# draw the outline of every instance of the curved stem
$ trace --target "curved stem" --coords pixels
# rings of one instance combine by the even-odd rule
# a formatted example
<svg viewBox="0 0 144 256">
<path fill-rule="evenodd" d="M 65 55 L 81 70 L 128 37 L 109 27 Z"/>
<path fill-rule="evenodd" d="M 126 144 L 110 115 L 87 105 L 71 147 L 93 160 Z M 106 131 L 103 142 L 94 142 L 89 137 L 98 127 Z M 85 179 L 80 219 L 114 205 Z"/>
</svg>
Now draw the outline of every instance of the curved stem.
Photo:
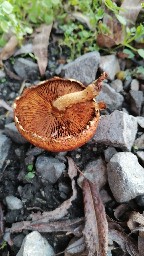
<svg viewBox="0 0 144 256">
<path fill-rule="evenodd" d="M 100 90 L 101 90 L 102 85 L 102 81 L 107 77 L 107 74 L 104 72 L 100 77 L 91 84 L 89 85 L 82 91 L 71 93 L 59 97 L 54 101 L 53 102 L 53 106 L 59 110 L 59 111 L 63 111 L 68 107 L 69 107 L 74 104 L 85 102 L 88 100 L 92 100 L 94 97 L 98 95 Z"/>
</svg>

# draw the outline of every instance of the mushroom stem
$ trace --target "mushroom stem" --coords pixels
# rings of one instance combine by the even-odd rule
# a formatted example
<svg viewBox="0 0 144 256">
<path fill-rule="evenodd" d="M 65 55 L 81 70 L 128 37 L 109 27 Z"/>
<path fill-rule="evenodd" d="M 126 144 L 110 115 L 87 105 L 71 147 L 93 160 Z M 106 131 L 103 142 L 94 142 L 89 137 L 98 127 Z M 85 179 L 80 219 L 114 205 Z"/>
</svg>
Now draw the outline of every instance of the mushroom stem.
<svg viewBox="0 0 144 256">
<path fill-rule="evenodd" d="M 107 78 L 107 74 L 104 72 L 99 78 L 90 84 L 82 91 L 71 93 L 59 97 L 54 101 L 53 102 L 53 106 L 59 110 L 59 111 L 63 111 L 68 107 L 69 107 L 74 104 L 85 102 L 92 99 L 98 95 L 101 89 L 102 85 L 102 81 L 106 78 Z"/>
</svg>

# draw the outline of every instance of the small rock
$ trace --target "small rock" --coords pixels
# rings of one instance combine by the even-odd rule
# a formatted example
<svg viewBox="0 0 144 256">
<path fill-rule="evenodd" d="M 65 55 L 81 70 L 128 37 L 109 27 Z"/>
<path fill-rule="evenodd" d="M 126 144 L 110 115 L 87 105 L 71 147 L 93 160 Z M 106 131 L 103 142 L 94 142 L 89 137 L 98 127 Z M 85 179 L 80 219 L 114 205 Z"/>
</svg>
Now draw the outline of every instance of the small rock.
<svg viewBox="0 0 144 256">
<path fill-rule="evenodd" d="M 105 185 L 107 181 L 106 166 L 105 162 L 101 159 L 103 158 L 97 158 L 99 159 L 90 162 L 85 166 L 84 171 L 83 173 L 85 177 L 86 177 L 91 181 L 97 185 L 100 190 L 104 185 Z M 78 180 L 78 184 L 81 186 L 84 179 L 83 175 L 82 177 L 81 175 Z"/>
<path fill-rule="evenodd" d="M 44 151 L 45 150 L 38 147 L 34 147 L 29 149 L 28 150 L 26 153 L 27 156 L 37 156 L 43 153 Z"/>
<path fill-rule="evenodd" d="M 111 110 L 112 111 L 121 107 L 124 100 L 123 96 L 119 93 L 118 93 L 112 88 L 107 84 L 105 83 L 103 83 L 102 89 L 98 96 L 96 98 L 97 102 L 102 101 L 104 101 L 106 104 L 107 108 Z"/>
<path fill-rule="evenodd" d="M 8 155 L 11 145 L 11 140 L 7 137 L 4 135 L 0 133 L 0 170 L 1 170 L 5 162 L 8 157 Z"/>
<path fill-rule="evenodd" d="M 130 85 L 131 90 L 138 91 L 139 89 L 139 81 L 136 79 L 132 79 L 131 86 Z"/>
<path fill-rule="evenodd" d="M 14 57 L 15 56 L 23 54 L 28 54 L 33 52 L 33 47 L 32 43 L 28 43 L 26 44 L 21 46 L 20 49 L 19 49 L 14 53 Z"/>
<path fill-rule="evenodd" d="M 144 117 L 140 116 L 137 116 L 136 118 L 139 125 L 143 128 L 144 128 Z"/>
<path fill-rule="evenodd" d="M 138 160 L 136 156 L 130 152 L 119 152 L 114 155 L 111 159 L 107 166 L 108 178 L 109 185 L 112 192 L 117 202 L 126 202 L 134 198 L 139 195 L 144 194 L 144 169 L 138 162 Z"/>
<path fill-rule="evenodd" d="M 118 93 L 122 91 L 123 91 L 123 84 L 121 80 L 119 79 L 117 79 L 113 81 L 112 80 L 111 87 Z"/>
<path fill-rule="evenodd" d="M 141 112 L 141 109 L 143 101 L 143 92 L 141 91 L 136 91 L 132 90 L 129 92 L 130 98 L 131 110 L 134 114 L 139 116 Z"/>
<path fill-rule="evenodd" d="M 104 151 L 105 161 L 108 162 L 109 162 L 113 155 L 117 153 L 116 149 L 113 147 L 109 147 L 105 150 Z"/>
<path fill-rule="evenodd" d="M 27 235 L 23 241 L 22 245 L 19 251 L 16 256 L 54 256 L 55 254 L 53 248 L 51 246 L 44 237 L 42 237 L 40 233 L 36 231 L 33 231 Z"/>
<path fill-rule="evenodd" d="M 96 133 L 93 138 L 93 140 L 97 143 L 102 143 L 106 145 L 117 147 L 128 150 L 131 150 L 131 148 L 134 142 L 137 131 L 137 123 L 136 118 L 126 113 L 116 110 L 110 115 L 105 116 L 101 116 L 101 118 L 97 128 Z"/>
<path fill-rule="evenodd" d="M 24 237 L 25 237 L 23 233 L 17 235 L 13 238 L 13 242 L 16 247 L 20 248 L 24 239 Z"/>
<path fill-rule="evenodd" d="M 39 156 L 36 161 L 36 170 L 40 176 L 41 176 L 44 181 L 48 181 L 47 180 L 52 183 L 56 183 L 57 181 L 60 177 L 62 173 L 65 169 L 65 164 L 61 162 L 57 159 L 52 157 L 40 156 Z"/>
<path fill-rule="evenodd" d="M 6 201 L 8 209 L 13 210 L 17 210 L 22 208 L 23 206 L 22 201 L 16 197 L 11 195 L 12 196 L 7 196 L 6 199 Z"/>
<path fill-rule="evenodd" d="M 96 79 L 96 75 L 98 67 L 100 60 L 100 56 L 99 52 L 95 51 L 93 52 L 87 53 L 82 56 L 78 57 L 77 59 L 70 63 L 65 65 L 62 69 L 62 72 L 64 72 L 64 77 L 67 78 L 72 78 L 77 80 L 83 83 L 84 84 L 89 84 Z"/>
<path fill-rule="evenodd" d="M 143 134 L 138 138 L 136 139 L 134 143 L 134 147 L 139 148 L 137 149 L 142 149 L 143 151 L 144 147 L 144 134 Z"/>
<path fill-rule="evenodd" d="M 143 162 L 144 165 L 144 151 L 137 151 L 136 153 L 138 158 Z"/>
<path fill-rule="evenodd" d="M 111 80 L 114 80 L 115 75 L 120 71 L 120 68 L 118 60 L 116 56 L 114 55 L 105 55 L 107 56 L 102 56 L 100 59 L 100 64 L 99 66 L 102 71 L 107 73 L 108 74 L 108 78 Z"/>
<path fill-rule="evenodd" d="M 110 195 L 108 194 L 107 190 L 103 189 L 100 191 L 100 195 L 103 203 L 105 204 L 111 201 L 112 201 L 112 199 Z"/>
<path fill-rule="evenodd" d="M 4 132 L 9 138 L 10 136 L 11 140 L 15 142 L 15 143 L 22 144 L 28 143 L 28 141 L 22 136 L 21 135 L 17 129 L 14 122 L 8 124 L 7 125 L 6 123 Z"/>
<path fill-rule="evenodd" d="M 6 77 L 6 75 L 4 71 L 2 70 L 0 70 L 0 79 L 2 79 Z"/>
<path fill-rule="evenodd" d="M 37 78 L 38 69 L 38 65 L 35 63 L 27 59 L 21 58 L 17 58 L 15 62 L 13 67 L 15 71 L 22 79 L 27 79 L 32 77 L 30 76 L 35 76 L 33 77 Z M 35 80 L 37 79 L 32 79 Z"/>
</svg>

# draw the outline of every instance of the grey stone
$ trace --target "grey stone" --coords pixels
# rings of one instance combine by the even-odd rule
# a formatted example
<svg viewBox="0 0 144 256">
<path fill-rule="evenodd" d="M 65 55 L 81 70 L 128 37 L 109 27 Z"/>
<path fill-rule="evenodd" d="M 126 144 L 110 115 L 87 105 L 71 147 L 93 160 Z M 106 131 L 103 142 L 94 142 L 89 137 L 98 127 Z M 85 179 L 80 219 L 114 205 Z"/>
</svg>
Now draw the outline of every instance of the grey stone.
<svg viewBox="0 0 144 256">
<path fill-rule="evenodd" d="M 0 70 L 0 79 L 2 79 L 6 77 L 6 75 L 4 71 L 2 70 Z"/>
<path fill-rule="evenodd" d="M 143 128 L 144 128 L 144 117 L 140 116 L 137 116 L 136 118 L 139 125 Z"/>
<path fill-rule="evenodd" d="M 113 147 L 109 147 L 105 150 L 104 151 L 105 161 L 108 162 L 109 162 L 113 155 L 117 153 L 116 149 Z"/>
<path fill-rule="evenodd" d="M 130 88 L 132 89 L 130 90 L 138 91 L 139 89 L 139 81 L 136 79 L 132 79 Z"/>
<path fill-rule="evenodd" d="M 137 147 L 138 149 L 142 149 L 143 151 L 144 147 L 144 134 L 141 135 L 141 136 L 136 139 L 134 143 L 134 147 Z"/>
<path fill-rule="evenodd" d="M 137 151 L 136 154 L 139 159 L 144 163 L 144 151 Z"/>
<path fill-rule="evenodd" d="M 119 152 L 114 155 L 111 159 L 107 166 L 108 178 L 109 185 L 112 192 L 117 202 L 126 202 L 130 200 L 135 198 L 135 197 L 144 193 L 144 169 L 138 162 L 138 160 L 136 156 L 130 152 Z"/>
<path fill-rule="evenodd" d="M 57 159 L 52 157 L 40 156 L 39 156 L 36 161 L 36 170 L 38 174 L 42 177 L 43 181 L 48 181 L 52 183 L 58 182 L 57 181 L 60 177 L 62 173 L 65 169 L 65 164 L 61 162 Z"/>
<path fill-rule="evenodd" d="M 81 187 L 82 185 L 82 183 L 84 179 L 84 176 L 89 179 L 91 181 L 97 185 L 100 190 L 105 184 L 106 184 L 107 180 L 106 165 L 104 161 L 103 162 L 102 158 L 97 158 L 99 159 L 90 162 L 85 166 L 84 171 L 84 175 L 83 177 L 81 174 L 80 178 L 79 176 L 78 183 Z"/>
<path fill-rule="evenodd" d="M 108 77 L 110 80 L 114 80 L 115 75 L 120 71 L 120 67 L 117 57 L 114 55 L 105 55 L 107 56 L 102 56 L 100 59 L 100 64 L 99 66 L 101 70 L 107 73 Z"/>
<path fill-rule="evenodd" d="M 136 118 L 126 113 L 116 110 L 110 115 L 105 116 L 101 116 L 101 118 L 97 128 L 96 133 L 93 138 L 93 139 L 96 143 L 100 143 L 111 146 L 117 147 L 128 150 L 128 151 L 132 149 L 131 148 L 134 142 L 137 131 L 137 123 Z"/>
<path fill-rule="evenodd" d="M 134 114 L 139 116 L 140 115 L 143 102 L 143 92 L 141 91 L 136 91 L 132 90 L 128 93 L 130 94 L 130 98 L 131 110 Z"/>
<path fill-rule="evenodd" d="M 0 133 L 0 170 L 1 170 L 5 162 L 8 157 L 8 155 L 11 145 L 11 140 L 6 136 Z"/>
<path fill-rule="evenodd" d="M 23 241 L 22 245 L 19 251 L 16 256 L 53 256 L 55 255 L 54 251 L 52 247 L 47 241 L 44 237 L 42 237 L 40 233 L 36 231 L 33 231 L 27 235 Z"/>
<path fill-rule="evenodd" d="M 17 210 L 22 208 L 23 206 L 22 201 L 16 197 L 12 195 L 11 196 L 7 196 L 6 199 L 6 201 L 8 209 L 13 210 Z"/>
<path fill-rule="evenodd" d="M 77 59 L 70 63 L 65 65 L 62 69 L 62 72 L 64 72 L 64 77 L 67 78 L 72 78 L 77 80 L 81 82 L 86 85 L 89 84 L 96 79 L 96 75 L 98 67 L 100 60 L 100 56 L 99 52 L 95 51 L 93 52 L 87 53 L 82 56 L 78 57 Z"/>
<path fill-rule="evenodd" d="M 30 77 L 33 71 L 33 74 L 38 72 L 38 65 L 35 63 L 27 59 L 22 58 L 18 58 L 15 62 L 13 67 L 15 71 L 21 78 L 26 79 Z"/>
<path fill-rule="evenodd" d="M 15 56 L 23 54 L 28 54 L 33 52 L 33 47 L 32 43 L 28 43 L 28 44 L 23 45 L 14 53 L 14 57 Z"/>
<path fill-rule="evenodd" d="M 22 136 L 21 135 L 17 129 L 14 122 L 8 124 L 7 125 L 6 123 L 4 132 L 9 138 L 10 136 L 11 140 L 15 142 L 15 143 L 24 144 L 29 142 Z"/>
<path fill-rule="evenodd" d="M 111 111 L 117 109 L 121 107 L 124 100 L 123 96 L 119 93 L 118 93 L 112 88 L 107 84 L 105 83 L 103 83 L 102 89 L 99 94 L 96 98 L 97 102 L 102 101 L 104 101 L 106 103 L 107 109 L 108 107 Z"/>
<path fill-rule="evenodd" d="M 118 93 L 122 91 L 123 91 L 123 84 L 121 80 L 119 79 L 117 79 L 111 82 L 111 87 Z"/>
</svg>

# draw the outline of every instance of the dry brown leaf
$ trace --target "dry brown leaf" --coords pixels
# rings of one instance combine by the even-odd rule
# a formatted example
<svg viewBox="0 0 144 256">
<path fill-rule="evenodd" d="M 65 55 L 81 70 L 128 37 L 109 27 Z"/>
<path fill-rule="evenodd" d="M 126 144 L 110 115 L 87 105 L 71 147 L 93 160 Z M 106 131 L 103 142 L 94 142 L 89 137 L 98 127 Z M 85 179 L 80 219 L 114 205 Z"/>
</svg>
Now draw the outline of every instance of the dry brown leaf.
<svg viewBox="0 0 144 256">
<path fill-rule="evenodd" d="M 142 8 L 142 4 L 140 3 L 143 3 L 143 0 L 125 0 L 122 2 L 121 9 L 119 12 L 119 15 L 123 16 L 126 19 L 127 23 L 128 26 L 133 25 L 134 25 L 137 19 L 138 15 Z"/>
<path fill-rule="evenodd" d="M 41 75 L 42 77 L 45 73 L 46 67 L 47 67 L 48 57 L 48 51 L 49 37 L 51 32 L 52 26 L 52 24 L 48 25 L 43 24 L 35 31 L 37 32 L 34 37 L 33 42 L 33 51 L 38 63 L 39 69 Z"/>
<path fill-rule="evenodd" d="M 11 228 L 10 231 L 12 233 L 16 232 L 20 232 L 23 230 L 31 230 L 41 232 L 64 232 L 75 233 L 75 229 L 82 224 L 83 224 L 84 219 L 82 218 L 79 218 L 71 220 L 67 220 L 51 221 L 46 223 L 45 221 L 44 224 L 42 219 L 41 222 L 37 221 L 25 221 L 14 223 L 13 223 Z"/>
<path fill-rule="evenodd" d="M 41 219 L 43 222 L 47 222 L 51 220 L 57 220 L 63 218 L 66 214 L 67 216 L 68 211 L 71 206 L 72 202 L 77 198 L 77 193 L 76 186 L 74 178 L 77 174 L 77 169 L 75 164 L 73 160 L 69 157 L 68 158 L 68 166 L 69 164 L 68 173 L 69 175 L 72 180 L 72 188 L 73 192 L 71 197 L 67 200 L 62 203 L 59 207 L 52 211 L 48 212 L 43 212 L 42 214 L 38 213 L 35 213 L 31 214 L 31 215 L 33 221 L 36 220 L 41 222 Z"/>
<path fill-rule="evenodd" d="M 113 46 L 120 44 L 123 40 L 124 36 L 122 32 L 122 27 L 120 23 L 118 21 L 114 15 L 111 15 L 105 14 L 103 19 L 103 23 L 109 28 L 109 33 L 105 34 L 102 33 L 98 34 L 97 38 L 97 42 L 100 47 L 104 47 L 111 48 Z"/>
<path fill-rule="evenodd" d="M 9 78 L 19 81 L 23 80 L 21 79 L 23 78 L 21 78 L 13 72 L 8 68 L 7 67 L 7 66 L 3 64 L 4 69 Z"/>
<path fill-rule="evenodd" d="M 18 40 L 17 40 L 16 36 L 13 35 L 9 40 L 2 50 L 0 54 L 0 62 L 1 64 L 3 60 L 6 60 L 13 55 L 18 44 Z"/>
<path fill-rule="evenodd" d="M 134 241 L 130 238 L 123 232 L 118 230 L 109 228 L 109 239 L 116 242 L 125 253 L 129 253 L 132 256 L 139 256 L 138 250 L 136 246 Z"/>
<path fill-rule="evenodd" d="M 138 212 L 133 212 L 130 216 L 130 217 L 127 223 L 128 226 L 131 231 L 135 230 L 139 225 L 142 226 L 144 226 L 144 216 Z"/>
<path fill-rule="evenodd" d="M 117 220 L 119 220 L 119 218 L 123 215 L 125 215 L 129 208 L 129 205 L 127 204 L 120 204 L 119 207 L 118 205 L 114 211 L 114 215 Z"/>
<path fill-rule="evenodd" d="M 88 256 L 92 256 L 96 255 L 96 253 L 101 256 L 105 256 L 107 255 L 108 245 L 108 226 L 104 207 L 100 197 L 99 192 L 96 187 L 96 185 L 92 183 L 85 179 L 83 182 L 83 187 L 82 185 L 84 200 L 85 219 L 86 219 L 85 223 L 85 227 L 83 233 L 84 234 L 87 247 L 88 251 Z"/>
<path fill-rule="evenodd" d="M 69 256 L 74 255 L 74 256 L 78 255 L 78 256 L 82 255 L 83 251 L 84 253 L 85 248 L 85 244 L 84 237 L 82 237 L 78 239 L 74 237 L 70 242 L 68 246 L 65 251 L 65 256 Z"/>
</svg>

